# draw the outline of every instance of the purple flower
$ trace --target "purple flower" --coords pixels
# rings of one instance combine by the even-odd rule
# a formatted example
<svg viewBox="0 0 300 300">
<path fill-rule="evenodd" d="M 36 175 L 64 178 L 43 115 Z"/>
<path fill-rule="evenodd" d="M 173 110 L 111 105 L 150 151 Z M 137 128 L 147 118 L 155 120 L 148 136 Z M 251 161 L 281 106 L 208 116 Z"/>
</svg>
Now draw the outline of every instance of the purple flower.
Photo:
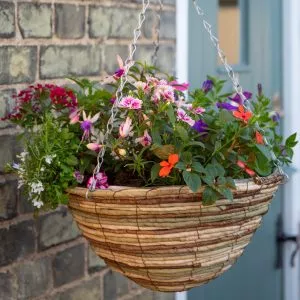
<svg viewBox="0 0 300 300">
<path fill-rule="evenodd" d="M 100 172 L 98 173 L 92 177 L 89 178 L 87 184 L 87 188 L 100 189 L 107 189 L 109 186 L 107 181 L 108 179 L 104 172 Z"/>
<path fill-rule="evenodd" d="M 238 108 L 238 106 L 235 106 L 229 103 L 223 102 L 217 102 L 217 107 L 221 109 L 225 109 L 229 111 L 236 111 Z"/>
<path fill-rule="evenodd" d="M 208 93 L 211 89 L 212 91 L 213 85 L 213 81 L 211 80 L 207 80 L 203 82 L 202 89 L 204 93 Z"/>
<path fill-rule="evenodd" d="M 242 100 L 240 95 L 236 93 L 234 97 L 229 97 L 229 99 L 233 101 L 242 105 L 243 104 L 243 100 Z M 243 93 L 244 97 L 245 95 L 246 100 L 248 100 L 252 98 L 252 93 L 246 91 L 244 92 Z"/>
<path fill-rule="evenodd" d="M 120 69 L 116 70 L 113 76 L 116 80 L 121 78 L 124 74 L 125 72 L 124 68 L 118 68 Z"/>
<path fill-rule="evenodd" d="M 196 121 L 192 128 L 196 130 L 197 132 L 202 133 L 207 133 L 208 129 L 208 125 L 202 120 L 197 120 L 199 121 Z"/>
<path fill-rule="evenodd" d="M 277 123 L 280 121 L 280 116 L 278 112 L 273 112 L 271 115 L 273 121 Z"/>
<path fill-rule="evenodd" d="M 84 131 L 90 131 L 92 125 L 91 121 L 87 120 L 83 121 L 82 121 L 81 125 L 81 129 Z"/>
<path fill-rule="evenodd" d="M 80 184 L 84 181 L 84 175 L 81 174 L 80 171 L 75 171 L 74 174 L 73 174 L 77 182 Z"/>
</svg>

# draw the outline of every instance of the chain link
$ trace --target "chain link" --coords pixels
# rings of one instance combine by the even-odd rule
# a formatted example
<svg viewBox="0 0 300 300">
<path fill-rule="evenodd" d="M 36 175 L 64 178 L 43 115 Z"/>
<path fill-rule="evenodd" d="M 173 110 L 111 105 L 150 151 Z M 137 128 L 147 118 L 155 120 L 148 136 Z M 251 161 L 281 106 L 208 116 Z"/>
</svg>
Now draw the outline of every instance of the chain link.
<svg viewBox="0 0 300 300">
<path fill-rule="evenodd" d="M 161 16 L 163 8 L 163 5 L 162 0 L 157 0 L 157 1 L 159 5 L 159 12 L 155 11 L 156 20 L 155 29 L 155 36 L 153 44 L 155 48 L 154 51 L 154 52 L 151 58 L 152 64 L 154 66 L 156 66 L 158 57 L 158 53 L 160 46 L 160 34 L 161 20 Z"/>
<path fill-rule="evenodd" d="M 95 175 L 99 173 L 104 160 L 104 156 L 106 152 L 106 147 L 105 143 L 111 134 L 114 127 L 114 124 L 118 110 L 119 103 L 123 97 L 123 90 L 125 86 L 128 81 L 128 73 L 131 67 L 133 66 L 134 62 L 133 58 L 137 48 L 137 43 L 139 38 L 141 34 L 141 29 L 143 24 L 145 20 L 145 15 L 150 3 L 150 0 L 143 0 L 142 9 L 138 17 L 138 24 L 134 31 L 134 37 L 129 47 L 129 54 L 127 58 L 124 63 L 124 73 L 120 79 L 120 83 L 116 92 L 116 99 L 112 106 L 111 111 L 111 115 L 107 123 L 106 130 L 105 134 L 101 137 L 100 143 L 103 145 L 99 152 L 97 156 L 97 165 L 93 172 L 92 183 L 90 187 L 87 192 L 86 197 L 88 197 L 88 191 L 95 191 L 96 182 Z"/>
<path fill-rule="evenodd" d="M 207 31 L 214 46 L 217 50 L 219 56 L 227 72 L 228 76 L 232 82 L 235 91 L 241 98 L 245 106 L 251 113 L 253 109 L 251 104 L 248 100 L 244 95 L 242 86 L 240 85 L 238 77 L 229 63 L 228 64 L 227 58 L 223 50 L 221 49 L 219 39 L 213 34 L 212 30 L 212 26 L 205 18 L 205 14 L 202 8 L 197 4 L 197 0 L 192 0 L 193 4 L 198 15 L 202 18 L 202 22 L 205 29 Z M 270 147 L 271 158 L 278 171 L 283 177 L 283 184 L 288 180 L 288 175 L 283 171 L 282 166 L 280 162 L 276 156 L 268 140 L 264 134 L 264 141 L 266 145 Z M 256 124 L 257 128 L 260 132 L 264 133 L 264 131 Z"/>
</svg>

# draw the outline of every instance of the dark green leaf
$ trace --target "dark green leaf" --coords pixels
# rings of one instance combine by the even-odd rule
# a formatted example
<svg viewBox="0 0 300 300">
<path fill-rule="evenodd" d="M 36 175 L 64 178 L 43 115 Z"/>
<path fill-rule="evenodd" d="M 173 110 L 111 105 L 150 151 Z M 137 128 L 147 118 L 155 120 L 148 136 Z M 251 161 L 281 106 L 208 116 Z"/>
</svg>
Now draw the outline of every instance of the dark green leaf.
<svg viewBox="0 0 300 300">
<path fill-rule="evenodd" d="M 161 168 L 162 167 L 158 164 L 154 164 L 151 169 L 151 181 L 154 182 L 157 178 L 159 174 L 159 172 Z"/>
<path fill-rule="evenodd" d="M 184 127 L 180 125 L 176 125 L 176 131 L 181 139 L 182 140 L 185 142 L 189 140 L 189 136 L 187 131 Z"/>
<path fill-rule="evenodd" d="M 175 125 L 176 121 L 176 119 L 173 107 L 172 105 L 168 105 L 167 110 L 167 114 L 170 121 L 172 125 Z"/>
<path fill-rule="evenodd" d="M 211 205 L 215 203 L 219 198 L 219 196 L 217 192 L 213 189 L 212 188 L 207 186 L 204 191 L 203 194 L 203 204 L 206 205 Z"/>
<path fill-rule="evenodd" d="M 201 186 L 201 180 L 199 175 L 195 173 L 184 171 L 183 174 L 183 178 L 185 182 L 193 192 L 197 192 Z"/>
<path fill-rule="evenodd" d="M 263 154 L 265 158 L 269 161 L 271 160 L 271 154 L 269 149 L 264 145 L 256 144 L 255 147 L 259 150 L 261 154 Z"/>
<path fill-rule="evenodd" d="M 204 167 L 203 167 L 201 163 L 197 162 L 193 162 L 192 165 L 193 172 L 194 171 L 201 173 L 205 173 L 206 171 Z"/>
</svg>

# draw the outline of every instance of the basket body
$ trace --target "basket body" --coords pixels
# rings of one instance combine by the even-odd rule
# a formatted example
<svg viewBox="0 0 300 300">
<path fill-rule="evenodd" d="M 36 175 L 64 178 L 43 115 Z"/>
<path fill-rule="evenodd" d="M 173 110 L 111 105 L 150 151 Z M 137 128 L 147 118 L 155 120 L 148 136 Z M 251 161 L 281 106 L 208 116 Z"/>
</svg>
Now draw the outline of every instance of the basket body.
<svg viewBox="0 0 300 300">
<path fill-rule="evenodd" d="M 202 192 L 192 193 L 188 187 L 176 186 L 149 188 L 111 187 L 107 190 L 99 190 L 88 194 L 90 198 L 86 199 L 86 189 L 78 188 L 69 190 L 69 206 L 75 219 L 85 238 L 89 241 L 97 255 L 103 258 L 110 267 L 128 277 L 137 283 L 149 289 L 167 292 L 183 291 L 208 282 L 229 269 L 243 252 L 261 221 L 268 208 L 281 180 L 281 176 L 273 175 L 265 179 L 263 185 L 257 184 L 252 180 L 246 180 L 236 181 L 237 188 L 234 192 L 234 202 L 224 199 L 211 206 L 203 206 L 201 202 Z"/>
</svg>

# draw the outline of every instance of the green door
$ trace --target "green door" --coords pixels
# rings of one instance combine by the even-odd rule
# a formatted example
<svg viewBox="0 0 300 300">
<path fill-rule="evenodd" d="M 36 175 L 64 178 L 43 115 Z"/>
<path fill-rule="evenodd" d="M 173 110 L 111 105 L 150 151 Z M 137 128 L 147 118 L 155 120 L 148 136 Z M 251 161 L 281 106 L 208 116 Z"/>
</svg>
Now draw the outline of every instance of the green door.
<svg viewBox="0 0 300 300">
<path fill-rule="evenodd" d="M 265 94 L 273 98 L 280 99 L 281 85 L 281 0 L 199 0 L 198 2 L 205 12 L 207 21 L 212 24 L 215 33 L 219 35 L 221 44 L 228 55 L 229 60 L 234 66 L 234 70 L 238 73 L 243 88 L 255 93 L 257 84 L 262 83 Z M 281 196 L 280 191 L 272 204 L 268 213 L 264 218 L 261 228 L 257 231 L 251 243 L 246 249 L 243 255 L 232 268 L 220 277 L 206 285 L 192 290 L 187 293 L 187 300 L 282 300 L 282 272 L 275 269 L 276 249 L 276 221 L 281 209 Z M 189 27 L 189 66 L 188 76 L 193 87 L 198 87 L 205 78 L 207 73 L 226 78 L 225 70 L 219 63 L 216 51 L 211 42 L 208 35 L 190 2 L 188 17 Z"/>
</svg>

